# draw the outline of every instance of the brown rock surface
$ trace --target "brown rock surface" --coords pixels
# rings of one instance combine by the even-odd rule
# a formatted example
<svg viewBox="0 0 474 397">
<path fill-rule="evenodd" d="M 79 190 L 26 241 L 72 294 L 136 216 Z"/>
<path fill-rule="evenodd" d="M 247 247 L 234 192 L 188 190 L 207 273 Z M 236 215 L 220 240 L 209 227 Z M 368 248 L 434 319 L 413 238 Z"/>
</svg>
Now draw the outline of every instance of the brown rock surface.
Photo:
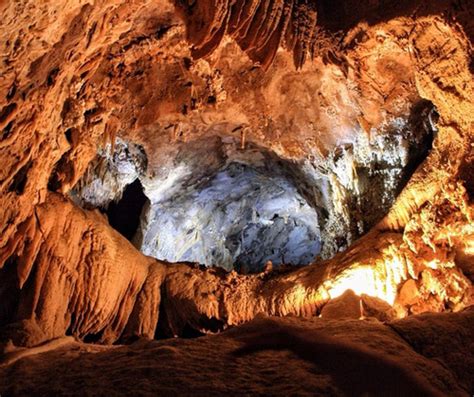
<svg viewBox="0 0 474 397">
<path fill-rule="evenodd" d="M 474 111 L 473 59 L 474 9 L 470 1 L 341 2 L 293 0 L 131 1 L 6 1 L 0 1 L 0 304 L 0 341 L 5 350 L 33 346 L 70 334 L 85 342 L 111 343 L 161 335 L 181 335 L 190 329 L 208 334 L 252 320 L 261 312 L 274 316 L 318 316 L 323 305 L 349 291 L 381 299 L 401 317 L 430 311 L 459 313 L 415 316 L 386 325 L 367 321 L 282 320 L 283 333 L 314 349 L 309 340 L 321 331 L 380 350 L 373 357 L 393 356 L 387 368 L 396 368 L 400 377 L 414 382 L 414 390 L 430 393 L 427 382 L 441 393 L 472 394 L 472 311 L 461 311 L 473 303 L 474 223 L 473 185 Z M 110 226 L 102 213 L 80 209 L 69 197 L 71 189 L 86 180 L 91 169 L 102 171 L 94 162 L 99 148 L 113 147 L 118 137 L 142 145 L 147 154 L 150 174 L 163 166 L 180 145 L 205 143 L 225 137 L 238 140 L 243 147 L 255 145 L 286 161 L 323 168 L 330 183 L 331 211 L 324 226 L 324 260 L 290 271 L 273 268 L 262 273 L 245 275 L 181 263 L 171 264 L 146 257 Z M 288 359 L 288 374 L 275 371 L 288 354 L 259 352 L 254 375 L 248 355 L 230 362 L 227 356 L 241 344 L 232 336 L 261 326 L 263 339 L 267 323 L 257 323 L 222 335 L 190 341 L 144 342 L 128 347 L 90 347 L 79 342 L 0 368 L 0 393 L 66 393 L 74 382 L 85 382 L 79 372 L 61 373 L 76 364 L 97 375 L 87 386 L 92 393 L 107 377 L 118 390 L 173 391 L 171 381 L 179 378 L 182 393 L 208 391 L 210 381 L 218 393 L 246 392 L 329 393 L 347 392 L 340 372 L 330 365 L 315 373 L 308 359 Z M 419 104 L 434 104 L 440 120 L 429 113 L 426 120 L 437 131 L 429 155 L 415 167 L 398 195 L 381 198 L 395 200 L 382 220 L 363 196 L 383 189 L 369 184 L 347 148 L 358 142 L 380 142 L 401 119 L 413 128 L 413 112 Z M 340 174 L 326 165 L 343 153 L 346 163 Z M 205 357 L 210 362 L 205 377 L 195 370 Z M 46 386 L 37 379 L 58 372 L 62 374 Z M 368 144 L 361 149 L 363 157 L 377 156 Z M 162 374 L 154 384 L 147 383 L 154 370 Z M 136 376 L 137 384 L 123 385 L 124 370 L 129 380 Z M 141 369 L 135 356 L 148 360 L 149 366 Z M 303 336 L 291 323 L 306 329 Z M 344 345 L 346 352 L 360 350 Z"/>
<path fill-rule="evenodd" d="M 370 392 L 374 395 L 441 395 L 468 396 L 471 389 L 473 349 L 466 349 L 466 344 L 473 344 L 473 310 L 450 314 L 436 314 L 410 317 L 388 325 L 366 320 L 344 320 L 304 319 L 296 317 L 259 319 L 221 334 L 194 339 L 170 339 L 162 341 L 142 340 L 127 346 L 101 346 L 73 342 L 33 356 L 26 357 L 6 367 L 0 367 L 0 393 L 8 395 L 38 394 L 42 395 L 107 394 L 139 393 L 145 395 L 207 395 L 211 392 L 216 395 L 279 395 L 286 394 L 309 395 L 317 394 L 334 396 Z"/>
<path fill-rule="evenodd" d="M 86 321 L 77 330 L 77 335 L 103 333 L 102 341 L 117 339 L 132 309 L 142 333 L 151 335 L 156 315 L 143 320 L 145 302 L 133 304 L 144 282 L 148 292 L 161 276 L 146 277 L 150 261 L 141 257 L 102 226 L 88 231 L 88 216 L 74 216 L 73 230 L 66 222 L 71 207 L 47 192 L 47 188 L 66 193 L 81 176 L 95 152 L 96 145 L 119 134 L 140 140 L 146 148 L 154 147 L 150 162 L 158 162 L 164 142 L 186 141 L 214 133 L 214 125 L 229 131 L 240 125 L 251 127 L 246 139 L 277 150 L 282 156 L 298 158 L 316 149 L 323 155 L 348 134 L 348 127 L 358 122 L 368 133 L 405 109 L 419 96 L 432 100 L 441 115 L 434 150 L 414 175 L 379 228 L 332 262 L 305 269 L 286 277 L 294 284 L 279 291 L 279 282 L 266 282 L 260 299 L 260 278 L 249 277 L 241 309 L 220 309 L 235 294 L 220 292 L 220 280 L 211 294 L 217 303 L 194 303 L 196 292 L 180 279 L 193 272 L 198 279 L 207 277 L 202 271 L 176 266 L 164 285 L 171 300 L 164 303 L 172 307 L 191 305 L 175 322 L 186 322 L 198 312 L 232 325 L 249 319 L 262 310 L 272 314 L 316 313 L 318 304 L 371 274 L 375 281 L 354 290 L 394 301 L 399 282 L 421 274 L 441 279 L 426 290 L 444 291 L 431 309 L 442 310 L 446 304 L 463 306 L 471 284 L 452 265 L 451 254 L 462 249 L 462 237 L 472 229 L 472 209 L 462 188 L 452 184 L 472 142 L 472 77 L 469 71 L 470 44 L 460 28 L 435 17 L 397 18 L 373 27 L 359 25 L 365 40 L 350 41 L 355 31 L 347 34 L 348 46 L 342 51 L 349 65 L 325 64 L 319 57 L 297 72 L 291 69 L 286 52 L 278 52 L 268 73 L 255 68 L 231 42 L 224 40 L 206 61 L 186 60 L 190 53 L 183 39 L 185 30 L 171 3 L 158 3 L 99 5 L 44 6 L 33 3 L 27 14 L 11 2 L 2 4 L 5 23 L 1 32 L 5 45 L 1 120 L 5 135 L 1 145 L 3 164 L 1 207 L 3 223 L 1 257 L 10 278 L 16 265 L 20 292 L 9 286 L 3 296 L 18 295 L 29 303 L 22 304 L 13 318 L 26 318 L 34 313 L 51 338 L 67 330 L 73 314 L 67 302 L 71 300 L 98 310 L 81 313 L 72 323 Z M 95 268 L 107 267 L 89 245 L 98 237 L 103 245 L 98 252 L 109 252 L 108 244 L 115 244 L 109 256 L 120 271 L 110 278 L 94 279 Z M 258 20 L 286 21 L 276 7 L 273 14 L 256 13 L 252 18 L 253 31 Z M 425 219 L 444 207 L 443 199 L 451 202 L 452 211 L 426 226 Z M 223 1 L 214 11 L 212 26 L 219 26 L 229 13 Z M 68 299 L 43 306 L 37 298 L 51 296 L 50 287 Z M 208 47 L 221 37 L 196 34 L 195 39 Z M 79 284 L 74 282 L 76 267 L 87 266 L 84 257 L 91 261 Z M 466 16 L 471 8 L 462 5 L 458 15 L 470 35 Z M 104 307 L 95 291 L 106 294 L 113 287 L 113 297 Z M 55 266 L 69 270 L 74 276 L 50 274 L 47 269 Z M 51 241 L 42 244 L 42 233 L 51 233 Z M 213 95 L 216 103 L 209 106 L 205 99 Z M 305 46 L 296 35 L 295 48 Z M 60 214 L 46 220 L 46 211 Z M 307 130 L 316 116 L 317 128 Z M 322 291 L 319 286 L 324 277 L 328 279 Z M 240 32 L 242 20 L 234 26 Z M 27 24 L 35 16 L 37 24 Z"/>
</svg>

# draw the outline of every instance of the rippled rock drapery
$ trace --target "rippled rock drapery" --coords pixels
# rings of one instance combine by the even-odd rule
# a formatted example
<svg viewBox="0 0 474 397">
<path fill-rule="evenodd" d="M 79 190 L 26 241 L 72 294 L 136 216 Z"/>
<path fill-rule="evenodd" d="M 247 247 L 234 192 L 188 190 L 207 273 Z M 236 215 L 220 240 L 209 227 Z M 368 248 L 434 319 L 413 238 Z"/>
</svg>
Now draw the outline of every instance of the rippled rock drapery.
<svg viewBox="0 0 474 397">
<path fill-rule="evenodd" d="M 221 7 L 220 17 L 203 20 L 204 35 L 221 44 L 205 59 L 194 59 L 185 38 L 186 26 L 168 1 L 123 2 L 84 4 L 78 1 L 41 3 L 28 1 L 2 3 L 0 105 L 1 152 L 0 185 L 0 208 L 1 324 L 14 325 L 19 344 L 32 345 L 66 333 L 108 343 L 129 335 L 154 337 L 159 307 L 157 292 L 163 292 L 162 312 L 172 334 L 179 335 L 187 327 L 207 332 L 253 319 L 257 313 L 315 315 L 326 301 L 348 290 L 377 296 L 398 307 L 401 315 L 429 310 L 459 310 L 471 302 L 467 265 L 472 259 L 472 198 L 469 172 L 472 156 L 473 95 L 471 47 L 473 13 L 467 2 L 397 2 L 382 18 L 360 18 L 365 8 L 356 6 L 350 20 L 338 21 L 356 27 L 327 43 L 334 53 L 316 53 L 315 59 L 295 72 L 292 57 L 299 52 L 276 51 L 267 73 L 255 66 L 231 39 L 214 40 L 214 28 L 229 11 Z M 284 274 L 275 272 L 246 276 L 178 264 L 172 267 L 144 257 L 108 226 L 101 214 L 84 212 L 63 198 L 83 176 L 99 147 L 116 141 L 116 136 L 144 147 L 150 170 L 157 170 L 169 147 L 222 133 L 262 146 L 290 161 L 323 159 L 354 138 L 354 130 L 377 142 L 379 133 L 423 98 L 432 102 L 440 116 L 433 150 L 413 174 L 384 219 L 352 247 L 332 260 Z M 362 179 L 353 178 L 338 192 L 342 196 L 359 186 Z M 400 288 L 412 279 L 410 289 L 418 291 L 406 300 L 400 299 Z M 344 146 L 342 159 L 352 157 L 349 147 Z M 337 238 L 340 229 L 334 228 L 326 232 Z M 319 19 L 324 27 L 329 22 L 322 12 Z M 340 206 L 338 214 L 345 214 L 346 207 Z M 309 22 L 301 16 L 301 28 Z M 258 31 L 254 42 L 261 44 Z M 298 16 L 292 28 L 300 26 Z M 384 2 L 374 2 L 378 10 Z M 66 218 L 59 210 L 72 214 Z"/>
<path fill-rule="evenodd" d="M 234 38 L 243 50 L 247 51 L 252 59 L 260 61 L 263 68 L 268 68 L 272 62 L 279 47 L 284 46 L 294 53 L 294 62 L 297 67 L 301 67 L 306 59 L 313 56 L 318 33 L 316 3 L 305 0 L 275 0 L 264 2 L 252 0 L 243 0 L 231 3 L 227 0 L 217 0 L 204 3 L 198 3 L 183 1 L 177 3 L 183 10 L 188 22 L 188 38 L 194 45 L 193 56 L 200 57 L 207 55 L 218 47 L 223 37 L 227 34 Z"/>
</svg>

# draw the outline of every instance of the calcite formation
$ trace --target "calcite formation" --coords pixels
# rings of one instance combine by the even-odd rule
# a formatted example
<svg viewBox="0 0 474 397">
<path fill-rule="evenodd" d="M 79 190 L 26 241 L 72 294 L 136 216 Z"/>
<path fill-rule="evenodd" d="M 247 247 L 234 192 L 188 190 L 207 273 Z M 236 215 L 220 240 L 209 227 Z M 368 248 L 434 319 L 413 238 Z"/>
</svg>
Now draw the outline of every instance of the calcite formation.
<svg viewBox="0 0 474 397">
<path fill-rule="evenodd" d="M 473 304 L 474 244 L 474 95 L 472 50 L 474 10 L 469 1 L 327 1 L 323 0 L 99 1 L 91 3 L 80 0 L 47 2 L 0 0 L 0 221 L 0 341 L 6 352 L 19 347 L 32 347 L 68 335 L 87 342 L 108 344 L 194 332 L 211 334 L 254 319 L 260 313 L 276 316 L 323 316 L 353 291 L 347 307 L 360 308 L 360 318 L 375 317 L 385 321 L 426 312 L 458 312 Z M 115 224 L 117 208 L 133 187 L 141 196 L 134 220 L 126 219 L 126 232 Z M 416 341 L 416 316 L 389 325 Z M 445 392 L 456 382 L 437 365 L 446 383 L 434 387 Z M 472 321 L 472 310 L 449 315 L 463 323 Z M 466 368 L 457 368 L 449 354 L 441 357 L 465 377 Z M 203 224 L 218 228 L 214 235 Z M 187 260 L 216 267 L 181 262 Z"/>
<path fill-rule="evenodd" d="M 353 140 L 337 146 L 325 156 L 320 155 L 296 160 L 281 158 L 273 151 L 248 143 L 244 144 L 226 136 L 209 137 L 168 147 L 169 152 L 152 166 L 144 167 L 149 155 L 133 142 L 116 141 L 113 157 L 110 144 L 105 151 L 100 151 L 72 192 L 73 198 L 84 207 L 106 209 L 111 202 L 120 201 L 120 197 L 133 182 L 141 186 L 146 199 L 137 210 L 137 215 L 142 209 L 140 228 L 134 220 L 135 230 L 130 233 L 135 244 L 140 251 L 155 258 L 174 262 L 187 261 L 220 266 L 228 269 L 237 268 L 259 271 L 269 259 L 274 264 L 309 264 L 320 254 L 325 260 L 344 249 L 383 218 L 413 171 L 426 155 L 431 145 L 436 128 L 433 124 L 434 108 L 425 100 L 414 105 L 409 115 L 396 118 L 372 139 L 356 128 Z"/>
<path fill-rule="evenodd" d="M 216 49 L 226 34 L 235 39 L 241 48 L 248 53 L 253 60 L 258 60 L 264 69 L 268 68 L 272 62 L 279 47 L 283 46 L 293 53 L 295 67 L 301 67 L 308 56 L 313 56 L 318 32 L 316 3 L 305 0 L 277 0 L 273 1 L 243 0 L 234 2 L 217 0 L 217 1 L 195 3 L 191 2 L 181 2 L 182 8 L 188 21 L 188 37 L 194 45 L 192 53 L 194 57 L 203 57 Z"/>
</svg>

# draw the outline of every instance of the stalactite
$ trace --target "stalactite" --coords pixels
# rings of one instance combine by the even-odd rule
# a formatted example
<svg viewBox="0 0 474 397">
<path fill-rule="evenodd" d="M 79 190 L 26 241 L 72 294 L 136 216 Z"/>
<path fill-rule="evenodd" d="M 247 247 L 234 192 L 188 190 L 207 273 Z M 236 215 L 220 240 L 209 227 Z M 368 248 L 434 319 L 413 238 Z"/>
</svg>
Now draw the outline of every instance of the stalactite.
<svg viewBox="0 0 474 397">
<path fill-rule="evenodd" d="M 431 287 L 438 287 L 439 298 L 429 297 L 433 310 L 456 310 L 466 305 L 470 282 L 456 266 L 472 257 L 469 226 L 473 217 L 459 217 L 454 231 L 442 222 L 431 225 L 434 235 L 418 225 L 447 198 L 442 189 L 461 179 L 470 191 L 468 154 L 472 145 L 473 105 L 472 64 L 469 41 L 472 36 L 472 10 L 461 2 L 452 10 L 458 21 L 441 16 L 440 7 L 450 6 L 445 2 L 393 2 L 390 18 L 364 14 L 364 7 L 354 8 L 350 19 L 346 14 L 356 2 L 344 3 L 343 19 L 329 26 L 330 5 L 307 0 L 246 0 L 180 1 L 178 7 L 184 14 L 184 23 L 171 1 L 97 3 L 84 5 L 74 2 L 25 2 L 29 12 L 22 12 L 18 2 L 0 2 L 3 23 L 0 33 L 2 68 L 0 83 L 1 166 L 0 171 L 0 265 L 16 283 L 20 296 L 16 313 L 1 323 L 28 322 L 40 336 L 24 343 L 33 344 L 69 333 L 107 343 L 137 335 L 154 336 L 160 305 L 165 307 L 172 331 L 178 333 L 187 325 L 206 331 L 248 321 L 258 313 L 316 315 L 325 302 L 352 287 L 359 293 L 379 294 L 406 314 L 411 310 L 424 311 L 423 301 L 412 307 L 398 297 L 398 289 L 411 279 L 417 280 L 406 288 L 427 299 Z M 102 141 L 118 142 L 119 137 L 133 137 L 153 153 L 154 172 L 176 143 L 215 135 L 238 138 L 238 129 L 245 125 L 245 142 L 266 145 L 284 158 L 320 169 L 334 153 L 337 140 L 376 139 L 382 129 L 405 114 L 408 107 L 422 97 L 432 102 L 439 112 L 438 131 L 431 153 L 415 172 L 386 218 L 370 233 L 335 259 L 286 273 L 270 272 L 254 275 L 226 274 L 182 264 L 172 266 L 145 257 L 106 224 L 101 214 L 81 211 L 66 196 L 83 176 Z M 362 179 L 352 163 L 346 185 L 323 186 L 343 202 Z M 342 205 L 332 226 L 335 250 L 347 244 L 348 236 L 334 232 L 350 215 Z M 254 67 L 224 39 L 227 34 L 265 69 L 276 66 L 271 76 Z M 186 34 L 197 58 L 217 53 L 216 66 L 193 57 L 185 40 Z M 279 62 L 272 63 L 279 48 L 284 48 Z M 305 67 L 301 72 L 287 66 L 292 57 L 297 68 Z M 177 132 L 172 144 L 168 138 L 173 128 Z M 469 196 L 463 196 L 467 207 L 472 206 Z M 361 288 L 354 282 L 369 279 Z M 386 2 L 377 2 L 373 9 L 377 10 Z M 354 32 L 347 30 L 363 20 Z M 330 40 L 340 38 L 340 46 Z"/>
<path fill-rule="evenodd" d="M 229 34 L 252 59 L 260 64 L 266 70 L 271 64 L 279 47 L 283 46 L 294 52 L 294 63 L 297 68 L 302 67 L 308 56 L 312 57 L 314 43 L 317 39 L 316 35 L 317 17 L 316 3 L 308 0 L 245 0 L 237 1 L 232 4 L 227 0 L 223 1 L 216 0 L 212 2 L 189 4 L 178 2 L 184 9 L 185 14 L 189 22 L 188 27 L 188 38 L 193 45 L 193 56 L 199 58 L 208 55 L 218 46 L 225 34 Z"/>
</svg>

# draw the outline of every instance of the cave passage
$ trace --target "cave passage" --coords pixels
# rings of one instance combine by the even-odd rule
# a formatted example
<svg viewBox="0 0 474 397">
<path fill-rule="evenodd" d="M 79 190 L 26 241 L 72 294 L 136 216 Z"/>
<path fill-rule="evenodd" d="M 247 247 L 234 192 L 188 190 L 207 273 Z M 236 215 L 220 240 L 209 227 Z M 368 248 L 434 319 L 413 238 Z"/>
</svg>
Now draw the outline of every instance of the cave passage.
<svg viewBox="0 0 474 397">
<path fill-rule="evenodd" d="M 317 213 L 300 194 L 292 180 L 284 175 L 276 164 L 266 164 L 262 167 L 238 162 L 230 162 L 214 175 L 192 185 L 188 185 L 164 201 L 152 205 L 148 208 L 140 248 L 147 255 L 172 262 L 189 261 L 211 266 L 216 265 L 230 270 L 234 268 L 243 271 L 260 271 L 268 260 L 277 265 L 281 264 L 304 265 L 311 263 L 320 251 L 320 233 Z"/>
<path fill-rule="evenodd" d="M 243 151 L 233 138 L 217 136 L 160 149 L 159 165 L 147 170 L 147 155 L 154 157 L 156 152 L 145 153 L 139 144 L 118 139 L 113 150 L 109 146 L 98 153 L 97 160 L 91 164 L 86 176 L 71 192 L 71 198 L 82 207 L 90 209 L 97 208 L 106 213 L 111 226 L 129 240 L 144 254 L 170 262 L 190 262 L 244 272 L 260 272 L 270 260 L 274 264 L 307 265 L 315 260 L 321 250 L 319 207 L 303 191 L 304 177 L 290 168 L 298 169 L 299 165 L 283 159 L 267 149 L 249 143 Z"/>
<path fill-rule="evenodd" d="M 136 394 L 149 395 L 281 395 L 474 396 L 474 330 L 474 0 L 251 0 L 65 1 L 1 0 L 0 127 L 0 396 Z"/>
<path fill-rule="evenodd" d="M 148 199 L 143 192 L 143 188 L 138 178 L 135 181 L 126 187 L 120 200 L 116 202 L 114 201 L 110 203 L 106 212 L 110 225 L 130 241 L 135 234 L 139 225 L 142 209 Z"/>
<path fill-rule="evenodd" d="M 107 213 L 110 224 L 145 254 L 169 262 L 192 262 L 246 273 L 262 271 L 270 260 L 272 264 L 307 265 L 319 258 L 327 259 L 344 250 L 382 219 L 412 174 L 429 152 L 435 130 L 436 110 L 429 101 L 416 102 L 408 116 L 397 120 L 369 141 L 361 131 L 353 141 L 336 147 L 325 159 L 313 162 L 284 159 L 269 149 L 250 143 L 243 150 L 238 141 L 230 137 L 214 136 L 146 151 L 136 143 L 118 139 L 113 151 L 102 150 L 84 178 L 72 192 L 71 197 L 84 208 L 98 208 Z M 150 169 L 146 165 L 148 156 L 159 159 Z"/>
</svg>

